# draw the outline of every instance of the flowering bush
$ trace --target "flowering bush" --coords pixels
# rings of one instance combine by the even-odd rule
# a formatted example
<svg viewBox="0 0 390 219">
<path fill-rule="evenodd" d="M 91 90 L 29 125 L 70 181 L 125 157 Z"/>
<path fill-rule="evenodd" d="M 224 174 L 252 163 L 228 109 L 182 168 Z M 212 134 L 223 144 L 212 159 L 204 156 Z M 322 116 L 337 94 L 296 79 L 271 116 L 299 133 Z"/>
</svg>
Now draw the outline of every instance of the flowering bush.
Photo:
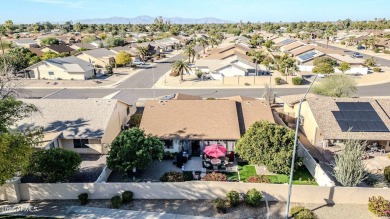
<svg viewBox="0 0 390 219">
<path fill-rule="evenodd" d="M 165 182 L 182 182 L 186 181 L 185 176 L 184 174 L 180 172 L 176 172 L 172 171 L 173 172 L 168 172 L 164 173 L 164 174 L 160 179 L 160 181 Z"/>
<path fill-rule="evenodd" d="M 269 183 L 271 182 L 270 179 L 263 175 L 255 175 L 257 176 L 253 176 L 249 177 L 247 181 L 250 183 Z"/>
<path fill-rule="evenodd" d="M 202 180 L 207 181 L 227 181 L 227 176 L 225 175 L 226 174 L 213 172 L 211 173 L 206 174 Z"/>
<path fill-rule="evenodd" d="M 369 202 L 368 207 L 371 212 L 380 217 L 384 217 L 385 216 L 389 217 L 390 215 L 390 201 L 389 201 L 385 199 L 381 196 L 375 197 L 377 196 L 371 196 L 373 197 L 369 198 Z"/>
</svg>

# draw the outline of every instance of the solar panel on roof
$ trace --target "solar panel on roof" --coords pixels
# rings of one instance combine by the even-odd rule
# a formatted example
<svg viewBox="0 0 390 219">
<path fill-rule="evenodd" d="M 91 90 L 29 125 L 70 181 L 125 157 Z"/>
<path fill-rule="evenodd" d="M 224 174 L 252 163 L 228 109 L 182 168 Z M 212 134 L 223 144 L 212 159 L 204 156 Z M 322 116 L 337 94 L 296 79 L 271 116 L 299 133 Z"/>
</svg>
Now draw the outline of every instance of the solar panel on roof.
<svg viewBox="0 0 390 219">
<path fill-rule="evenodd" d="M 340 129 L 344 132 L 349 130 L 352 132 L 389 132 L 389 130 L 385 124 L 372 106 L 370 102 L 335 102 L 339 109 L 339 111 L 332 111 L 335 118 L 339 125 Z"/>
</svg>

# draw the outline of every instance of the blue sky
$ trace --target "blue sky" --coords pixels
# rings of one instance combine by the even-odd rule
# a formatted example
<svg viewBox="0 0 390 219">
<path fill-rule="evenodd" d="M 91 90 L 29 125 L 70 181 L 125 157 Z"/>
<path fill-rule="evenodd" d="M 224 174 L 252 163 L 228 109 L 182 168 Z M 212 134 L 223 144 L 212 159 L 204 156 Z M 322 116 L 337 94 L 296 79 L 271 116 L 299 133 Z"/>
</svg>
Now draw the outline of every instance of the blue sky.
<svg viewBox="0 0 390 219">
<path fill-rule="evenodd" d="M 325 1 L 321 0 L 136 0 L 28 0 L 0 0 L 2 2 L 0 12 L 0 24 L 9 18 L 16 23 L 31 23 L 41 21 L 49 21 L 54 22 L 93 18 L 103 18 L 115 16 L 126 17 L 133 17 L 141 15 L 175 17 L 173 16 L 190 18 L 213 17 L 234 21 L 248 21 L 257 22 L 272 21 L 276 22 L 281 21 L 299 21 L 303 20 L 310 21 L 332 21 L 340 19 L 350 18 L 353 20 L 364 20 L 373 19 L 376 17 L 389 19 L 390 15 L 389 11 L 390 5 L 390 0 L 329 0 Z"/>
</svg>

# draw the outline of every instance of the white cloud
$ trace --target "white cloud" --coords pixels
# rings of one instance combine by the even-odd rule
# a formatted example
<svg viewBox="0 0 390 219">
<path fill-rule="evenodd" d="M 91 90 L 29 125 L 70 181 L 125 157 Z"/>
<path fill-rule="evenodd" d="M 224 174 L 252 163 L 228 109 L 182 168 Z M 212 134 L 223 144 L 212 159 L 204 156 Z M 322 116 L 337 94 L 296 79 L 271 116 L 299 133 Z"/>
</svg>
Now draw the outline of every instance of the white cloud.
<svg viewBox="0 0 390 219">
<path fill-rule="evenodd" d="M 59 5 L 67 7 L 76 8 L 82 8 L 83 2 L 83 1 L 64 0 L 29 0 L 27 1 L 33 2 L 47 4 L 55 5 Z"/>
</svg>

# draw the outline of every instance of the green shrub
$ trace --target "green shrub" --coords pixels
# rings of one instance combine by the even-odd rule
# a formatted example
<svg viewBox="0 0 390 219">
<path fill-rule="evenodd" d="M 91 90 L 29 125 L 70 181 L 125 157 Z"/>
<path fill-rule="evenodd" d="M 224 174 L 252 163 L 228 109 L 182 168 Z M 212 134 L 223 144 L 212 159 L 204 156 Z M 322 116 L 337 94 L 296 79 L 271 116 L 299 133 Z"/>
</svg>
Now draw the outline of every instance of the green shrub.
<svg viewBox="0 0 390 219">
<path fill-rule="evenodd" d="M 390 50 L 383 50 L 383 53 L 388 54 L 390 54 Z"/>
<path fill-rule="evenodd" d="M 239 193 L 236 191 L 233 190 L 231 191 L 226 194 L 226 198 L 229 203 L 232 207 L 237 206 L 237 205 L 239 202 Z"/>
<path fill-rule="evenodd" d="M 300 206 L 295 206 L 291 208 L 290 211 L 290 215 L 293 217 L 300 212 L 305 209 L 304 207 Z"/>
<path fill-rule="evenodd" d="M 346 43 L 347 42 L 343 41 L 342 40 L 341 45 L 345 45 Z"/>
<path fill-rule="evenodd" d="M 122 194 L 122 202 L 125 203 L 130 203 L 132 201 L 133 197 L 133 192 L 129 191 L 124 191 Z"/>
<path fill-rule="evenodd" d="M 218 198 L 214 200 L 214 205 L 218 212 L 219 213 L 224 213 L 222 214 L 226 213 L 227 209 L 225 203 L 225 201 L 223 199 L 219 198 Z"/>
<path fill-rule="evenodd" d="M 41 179 L 45 182 L 50 183 L 64 182 L 74 175 L 78 169 L 81 162 L 82 161 L 80 155 L 76 152 L 67 149 L 61 148 L 53 148 L 55 149 L 42 150 L 34 152 L 31 157 L 29 167 L 29 172 L 37 177 Z"/>
<path fill-rule="evenodd" d="M 216 98 L 210 97 L 205 100 L 216 100 Z"/>
<path fill-rule="evenodd" d="M 282 78 L 278 77 L 277 77 L 274 79 L 276 84 L 279 85 L 282 83 Z"/>
<path fill-rule="evenodd" d="M 294 219 L 317 219 L 317 217 L 313 212 L 308 209 L 303 209 L 294 216 Z"/>
<path fill-rule="evenodd" d="M 368 208 L 371 212 L 380 217 L 389 217 L 390 215 L 390 202 L 381 196 L 375 197 L 377 196 L 373 196 L 369 198 Z"/>
<path fill-rule="evenodd" d="M 303 80 L 302 77 L 293 77 L 292 79 L 292 83 L 295 85 L 300 85 L 301 84 Z"/>
<path fill-rule="evenodd" d="M 269 183 L 271 182 L 270 179 L 263 175 L 255 175 L 257 176 L 253 176 L 249 177 L 247 181 L 250 183 Z"/>
<path fill-rule="evenodd" d="M 130 121 L 130 128 L 137 127 L 139 127 L 142 117 L 142 114 L 140 113 L 136 113 L 132 115 L 131 114 Z"/>
<path fill-rule="evenodd" d="M 182 182 L 186 181 L 185 175 L 183 173 L 179 172 L 172 171 L 170 172 L 166 172 L 161 178 L 160 176 L 160 181 L 163 182 Z"/>
<path fill-rule="evenodd" d="M 260 204 L 262 197 L 262 196 L 261 192 L 260 192 L 253 188 L 254 189 L 249 190 L 246 195 L 246 199 L 245 199 L 247 204 L 253 207 L 258 207 Z"/>
<path fill-rule="evenodd" d="M 390 166 L 386 166 L 388 167 L 385 167 L 384 172 L 384 177 L 389 183 L 390 181 Z"/>
<path fill-rule="evenodd" d="M 120 196 L 118 195 L 114 196 L 111 198 L 111 204 L 113 208 L 117 209 L 121 206 L 122 202 L 122 200 Z"/>
<path fill-rule="evenodd" d="M 377 48 L 377 47 L 373 49 L 374 53 L 378 53 L 380 51 L 379 48 Z"/>
<path fill-rule="evenodd" d="M 80 202 L 81 205 L 86 205 L 88 202 L 88 194 L 87 193 L 83 193 L 79 195 L 78 198 Z"/>
<path fill-rule="evenodd" d="M 203 75 L 204 73 L 201 71 L 197 69 L 195 73 L 195 74 L 199 80 Z"/>
<path fill-rule="evenodd" d="M 205 181 L 227 181 L 227 176 L 225 175 L 226 174 L 213 172 L 211 173 L 206 174 L 202 180 Z"/>
<path fill-rule="evenodd" d="M 374 67 L 373 70 L 375 72 L 380 72 L 382 69 L 378 67 Z"/>
</svg>

